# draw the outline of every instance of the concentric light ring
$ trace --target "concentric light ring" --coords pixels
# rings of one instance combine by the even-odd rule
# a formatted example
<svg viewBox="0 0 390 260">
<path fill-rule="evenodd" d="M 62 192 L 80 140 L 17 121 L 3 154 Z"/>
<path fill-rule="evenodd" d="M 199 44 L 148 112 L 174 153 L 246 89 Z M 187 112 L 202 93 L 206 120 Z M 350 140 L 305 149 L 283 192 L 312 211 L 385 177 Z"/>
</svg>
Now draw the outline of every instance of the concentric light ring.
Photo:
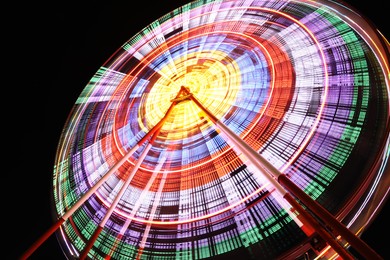
<svg viewBox="0 0 390 260">
<path fill-rule="evenodd" d="M 88 255 L 97 259 L 109 256 L 179 258 L 200 259 L 245 250 L 257 258 L 277 257 L 302 243 L 311 234 L 292 211 L 290 206 L 267 180 L 263 172 L 259 173 L 223 131 L 204 112 L 200 106 L 184 95 L 177 99 L 183 86 L 223 124 L 315 200 L 326 206 L 328 210 L 357 223 L 362 210 L 350 217 L 361 206 L 354 191 L 367 187 L 378 188 L 370 182 L 384 175 L 376 166 L 379 160 L 387 161 L 389 149 L 381 145 L 389 139 L 389 81 L 388 58 L 381 41 L 368 24 L 369 31 L 348 19 L 348 15 L 357 15 L 347 7 L 327 1 L 221 1 L 194 1 L 158 19 L 129 40 L 103 64 L 82 92 L 69 117 L 59 143 L 55 166 L 53 186 L 57 215 L 61 217 L 79 207 L 62 227 L 62 240 L 73 245 L 66 253 L 70 255 L 79 255 L 98 226 L 102 225 L 102 232 Z M 363 149 L 371 149 L 374 155 L 363 160 L 361 154 Z M 97 189 L 81 206 L 78 202 L 92 189 Z M 254 250 L 279 241 L 282 237 L 284 242 L 264 250 Z M 347 190 L 342 183 L 350 177 L 352 171 L 354 175 Z M 104 184 L 97 186 L 104 177 Z"/>
</svg>

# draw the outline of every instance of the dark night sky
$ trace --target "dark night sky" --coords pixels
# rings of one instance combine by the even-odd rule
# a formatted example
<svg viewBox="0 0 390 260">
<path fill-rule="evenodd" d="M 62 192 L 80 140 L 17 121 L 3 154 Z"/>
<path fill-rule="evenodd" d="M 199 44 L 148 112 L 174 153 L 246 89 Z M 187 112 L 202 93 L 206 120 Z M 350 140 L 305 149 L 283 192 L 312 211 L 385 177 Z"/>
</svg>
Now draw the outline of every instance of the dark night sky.
<svg viewBox="0 0 390 260">
<path fill-rule="evenodd" d="M 12 47 L 3 49 L 11 57 L 8 68 L 12 72 L 6 75 L 13 78 L 7 80 L 14 82 L 7 87 L 8 97 L 5 114 L 11 116 L 6 130 L 13 136 L 12 143 L 7 139 L 4 143 L 12 147 L 7 154 L 8 159 L 3 163 L 12 167 L 6 167 L 3 196 L 5 202 L 2 206 L 3 224 L 3 234 L 12 234 L 3 237 L 6 241 L 5 259 L 16 259 L 42 234 L 52 225 L 51 206 L 51 190 L 54 159 L 60 135 L 68 115 L 77 98 L 90 79 L 100 67 L 120 46 L 146 26 L 168 12 L 188 2 L 183 0 L 166 1 L 151 0 L 137 3 L 138 7 L 131 1 L 109 1 L 89 6 L 79 5 L 65 1 L 60 4 L 53 5 L 25 4 L 13 7 L 15 14 L 10 22 L 19 21 L 10 34 L 14 42 Z M 380 254 L 388 256 L 384 227 L 390 214 L 380 214 L 363 236 L 363 239 Z M 384 1 L 372 0 L 352 4 L 373 21 L 376 26 L 390 39 L 388 17 L 383 6 L 375 10 L 374 6 Z M 65 259 L 55 236 L 53 234 L 29 259 Z M 7 104 L 12 101 L 16 104 Z"/>
</svg>

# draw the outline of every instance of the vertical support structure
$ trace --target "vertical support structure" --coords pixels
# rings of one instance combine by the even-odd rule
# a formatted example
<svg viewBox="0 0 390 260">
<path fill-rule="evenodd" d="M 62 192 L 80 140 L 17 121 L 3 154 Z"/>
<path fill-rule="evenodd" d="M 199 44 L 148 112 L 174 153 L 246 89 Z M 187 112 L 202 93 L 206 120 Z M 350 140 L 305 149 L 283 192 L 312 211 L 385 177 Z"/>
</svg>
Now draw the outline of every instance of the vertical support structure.
<svg viewBox="0 0 390 260">
<path fill-rule="evenodd" d="M 355 248 L 357 252 L 367 259 L 383 259 L 371 248 L 367 244 L 341 223 L 323 207 L 315 201 L 292 182 L 288 177 L 283 174 L 269 162 L 253 149 L 231 130 L 214 116 L 186 87 L 182 86 L 183 92 L 185 92 L 189 97 L 210 119 L 237 147 L 251 162 L 260 172 L 265 172 L 264 176 L 287 201 L 291 201 L 290 194 L 284 189 L 286 188 L 297 198 L 305 204 L 307 208 L 314 213 L 330 227 L 339 233 L 348 242 Z M 346 255 L 350 255 L 347 250 L 334 244 L 333 239 L 326 235 L 324 238 L 340 256 Z M 297 208 L 297 211 L 304 217 L 308 215 L 303 208 Z M 320 234 L 324 232 L 320 230 L 316 230 Z M 310 223 L 313 221 L 309 219 L 305 219 Z"/>
<path fill-rule="evenodd" d="M 138 161 L 103 219 L 88 242 L 81 255 L 80 259 L 85 259 L 93 245 L 115 208 L 129 183 L 150 149 L 159 131 L 176 104 L 184 100 L 192 100 L 251 162 L 275 188 L 282 196 L 285 200 L 289 202 L 306 221 L 309 225 L 313 227 L 321 237 L 325 239 L 332 248 L 344 259 L 354 259 L 349 252 L 334 239 L 331 234 L 322 227 L 315 218 L 308 213 L 289 193 L 290 192 L 298 199 L 312 212 L 320 219 L 340 235 L 355 248 L 357 252 L 367 259 L 374 259 L 382 260 L 384 259 L 380 256 L 363 241 L 341 223 L 323 207 L 315 201 L 298 187 L 284 174 L 283 174 L 246 143 L 225 125 L 221 122 L 185 87 L 182 87 L 175 98 L 171 100 L 172 104 L 168 109 L 164 117 L 126 154 L 90 189 L 61 217 L 21 256 L 20 260 L 25 260 L 44 242 L 80 207 L 96 192 L 100 186 L 107 181 L 109 177 L 123 165 L 141 145 L 150 138 L 150 142 L 145 148 Z"/>
<path fill-rule="evenodd" d="M 306 212 L 304 208 L 288 193 L 284 194 L 284 199 L 288 201 L 293 208 L 295 209 L 301 214 L 305 221 L 307 221 L 311 227 L 313 227 L 320 236 L 338 253 L 341 258 L 345 260 L 349 259 L 353 260 L 354 259 L 340 243 L 338 243 L 336 239 L 333 237 L 331 235 L 325 228 L 321 226 L 318 222 L 310 213 Z"/>
<path fill-rule="evenodd" d="M 150 130 L 145 136 L 141 138 L 139 142 L 126 154 L 93 186 L 60 218 L 42 235 L 21 255 L 20 260 L 25 260 L 29 257 L 50 237 L 69 217 L 73 215 L 75 211 L 89 199 L 103 184 L 107 181 L 109 177 L 123 165 L 123 163 L 127 161 L 139 147 L 149 139 L 154 133 L 160 129 L 177 103 L 176 101 L 171 103 L 171 104 L 163 118 L 154 126 Z M 176 97 L 178 97 L 183 93 L 180 90 Z"/>
<path fill-rule="evenodd" d="M 278 177 L 278 181 L 292 193 L 296 197 L 304 204 L 315 214 L 321 218 L 325 223 L 335 231 L 342 237 L 360 254 L 367 259 L 384 259 L 380 256 L 370 247 L 362 240 L 351 231 L 347 227 L 341 223 L 331 214 L 316 201 L 299 188 L 284 174 L 280 174 Z"/>
</svg>

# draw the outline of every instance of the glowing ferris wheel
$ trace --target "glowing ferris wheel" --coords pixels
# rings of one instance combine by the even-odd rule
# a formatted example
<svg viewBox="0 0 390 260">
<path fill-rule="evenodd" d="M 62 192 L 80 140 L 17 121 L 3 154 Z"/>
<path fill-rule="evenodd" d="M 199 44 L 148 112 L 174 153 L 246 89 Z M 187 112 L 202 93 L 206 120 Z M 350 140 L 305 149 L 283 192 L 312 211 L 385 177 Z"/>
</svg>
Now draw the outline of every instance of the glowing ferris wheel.
<svg viewBox="0 0 390 260">
<path fill-rule="evenodd" d="M 345 4 L 331 1 L 239 0 L 191 1 L 159 18 L 122 45 L 99 69 L 81 93 L 70 113 L 59 142 L 54 170 L 53 186 L 57 223 L 23 255 L 27 257 L 53 232 L 59 232 L 61 246 L 68 258 L 113 259 L 203 259 L 236 255 L 246 256 L 251 259 L 272 259 L 305 254 L 311 258 L 329 258 L 337 254 L 346 259 L 353 259 L 346 247 L 354 247 L 362 256 L 381 258 L 358 237 L 376 210 L 387 200 L 390 114 L 389 43 L 377 30 L 358 13 Z"/>
</svg>

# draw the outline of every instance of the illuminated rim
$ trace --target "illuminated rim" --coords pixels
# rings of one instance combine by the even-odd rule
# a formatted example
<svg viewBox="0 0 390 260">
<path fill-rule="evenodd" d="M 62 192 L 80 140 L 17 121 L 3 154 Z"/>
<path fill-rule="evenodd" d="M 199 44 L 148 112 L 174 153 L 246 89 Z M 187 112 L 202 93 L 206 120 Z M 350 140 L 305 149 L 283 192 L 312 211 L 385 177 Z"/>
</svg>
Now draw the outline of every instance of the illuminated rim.
<svg viewBox="0 0 390 260">
<path fill-rule="evenodd" d="M 337 3 L 324 1 L 255 1 L 249 5 L 240 1 L 193 1 L 158 19 L 121 46 L 94 75 L 79 97 L 64 128 L 58 147 L 54 171 L 53 188 L 57 217 L 67 216 L 81 198 L 119 161 L 132 149 L 137 149 L 61 227 L 61 238 L 68 255 L 78 255 L 113 203 L 122 185 L 132 178 L 89 255 L 96 257 L 137 256 L 170 257 L 181 255 L 199 259 L 272 243 L 280 244 L 269 250 L 267 257 L 279 256 L 302 242 L 308 236 L 298 218 L 289 211 L 291 207 L 265 178 L 258 175 L 248 159 L 244 157 L 195 104 L 189 100 L 177 104 L 162 126 L 148 154 L 142 159 L 142 152 L 148 144 L 137 144 L 164 116 L 182 86 L 188 87 L 193 95 L 224 124 L 307 193 L 341 218 L 350 219 L 349 225 L 357 232 L 368 222 L 362 221 L 372 200 L 372 194 L 379 189 L 389 155 L 389 90 L 388 43 L 371 26 L 361 26 L 366 21 L 350 8 Z M 352 162 L 359 157 L 366 144 L 375 152 L 360 163 L 366 168 L 355 168 Z M 350 179 L 350 172 L 354 173 L 350 187 L 341 189 L 343 179 Z M 165 230 L 176 231 L 175 239 L 165 234 Z M 264 253 L 253 253 L 255 257 L 266 257 Z M 357 202 L 360 196 L 366 196 L 365 202 Z"/>
</svg>

